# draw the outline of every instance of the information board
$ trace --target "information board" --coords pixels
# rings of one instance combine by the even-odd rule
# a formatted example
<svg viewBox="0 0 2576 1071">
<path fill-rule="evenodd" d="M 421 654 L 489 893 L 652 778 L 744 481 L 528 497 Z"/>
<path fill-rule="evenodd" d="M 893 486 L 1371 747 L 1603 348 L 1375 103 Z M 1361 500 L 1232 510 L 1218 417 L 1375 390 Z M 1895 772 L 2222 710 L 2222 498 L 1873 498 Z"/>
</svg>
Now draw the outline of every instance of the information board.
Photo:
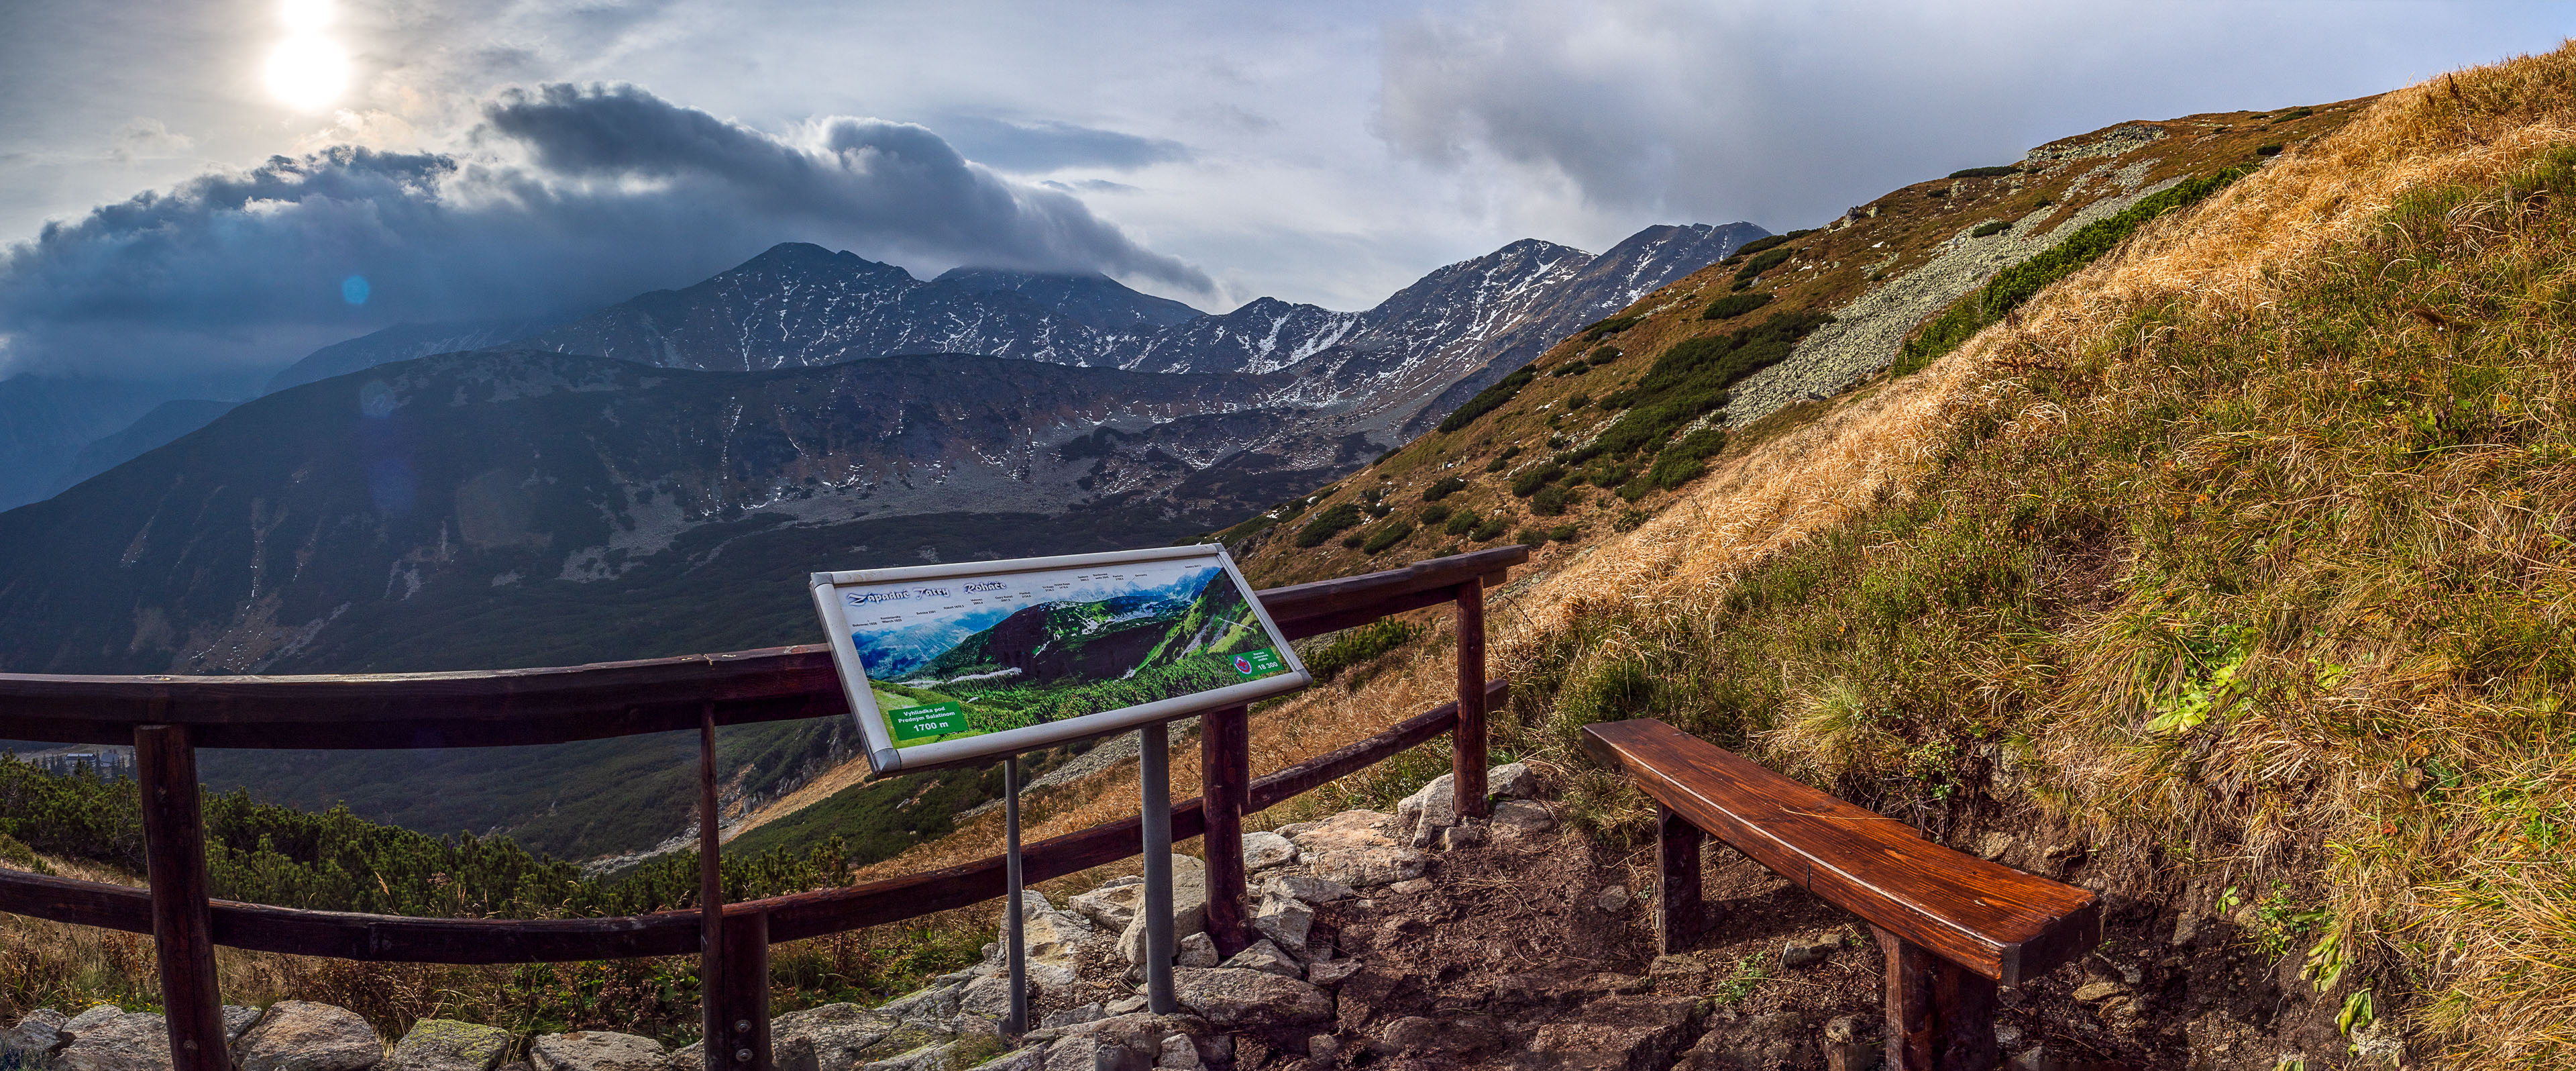
<svg viewBox="0 0 2576 1071">
<path fill-rule="evenodd" d="M 812 574 L 812 592 L 876 774 L 972 762 L 1267 697 L 1303 688 L 1312 681 L 1220 544 L 1099 554 Z"/>
</svg>

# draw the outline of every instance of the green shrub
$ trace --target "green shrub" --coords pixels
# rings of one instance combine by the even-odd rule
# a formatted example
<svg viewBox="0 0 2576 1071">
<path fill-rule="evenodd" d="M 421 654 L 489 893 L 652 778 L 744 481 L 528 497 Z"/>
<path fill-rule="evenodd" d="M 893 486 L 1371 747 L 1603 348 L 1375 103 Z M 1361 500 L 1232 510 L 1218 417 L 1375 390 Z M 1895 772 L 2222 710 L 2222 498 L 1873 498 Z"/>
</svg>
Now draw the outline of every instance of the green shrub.
<svg viewBox="0 0 2576 1071">
<path fill-rule="evenodd" d="M 1748 284 L 1755 278 L 1768 271 L 1783 264 L 1794 254 L 1795 250 L 1783 247 L 1769 250 L 1751 258 L 1739 268 L 1734 278 L 1737 282 Z"/>
<path fill-rule="evenodd" d="M 1668 349 L 1630 391 L 1633 406 L 1593 441 L 1604 455 L 1627 456 L 1658 443 L 1678 429 L 1725 405 L 1729 385 L 1788 356 L 1797 341 L 1831 319 L 1823 314 L 1803 312 L 1775 313 L 1759 325 L 1726 334 L 1685 340 Z"/>
<path fill-rule="evenodd" d="M 1359 507 L 1351 503 L 1341 503 L 1324 509 L 1299 530 L 1293 541 L 1297 547 L 1308 548 L 1319 546 L 1332 537 L 1363 522 L 1363 515 Z"/>
<path fill-rule="evenodd" d="M 1641 477 L 1629 481 L 1618 487 L 1615 492 L 1622 499 L 1629 502 L 1637 502 L 1655 489 L 1648 479 Z"/>
<path fill-rule="evenodd" d="M 1360 544 L 1359 549 L 1368 554 L 1375 555 L 1404 541 L 1417 531 L 1415 525 L 1407 521 L 1394 521 L 1377 528 Z"/>
<path fill-rule="evenodd" d="M 1333 634 L 1329 640 L 1309 649 L 1301 649 L 1298 654 L 1311 675 L 1320 680 L 1331 680 L 1350 667 L 1372 660 L 1411 641 L 1428 630 L 1426 626 L 1396 618 L 1386 618 Z"/>
<path fill-rule="evenodd" d="M 1923 368 L 2037 294 L 2043 288 L 2110 251 L 2147 221 L 2200 201 L 2253 170 L 2253 165 L 2241 165 L 2181 182 L 2110 217 L 2088 224 L 2051 248 L 2001 271 L 1981 289 L 1964 295 L 1902 344 L 1890 374 L 1903 376 Z"/>
<path fill-rule="evenodd" d="M 1493 385 L 1481 391 L 1444 418 L 1436 429 L 1442 432 L 1452 432 L 1465 427 L 1487 413 L 1509 402 L 1529 383 L 1537 377 L 1535 366 L 1531 365 L 1514 371 Z"/>
<path fill-rule="evenodd" d="M 1362 490 L 1359 497 L 1364 501 L 1374 505 L 1384 499 L 1388 492 L 1386 487 L 1381 485 L 1373 485 Z"/>
<path fill-rule="evenodd" d="M 1522 453 L 1524 448 L 1518 444 L 1513 444 L 1505 449 L 1487 464 L 1484 471 L 1491 473 L 1499 472 L 1507 468 L 1512 460 Z"/>
<path fill-rule="evenodd" d="M 37 857 L 36 853 L 25 844 L 4 833 L 0 833 L 0 865 L 33 873 L 50 875 L 55 872 Z"/>
<path fill-rule="evenodd" d="M 1611 522 L 1612 531 L 1623 533 L 1635 530 L 1651 517 L 1650 513 L 1642 509 L 1632 507 L 1622 510 Z"/>
<path fill-rule="evenodd" d="M 1443 527 L 1443 531 L 1452 536 L 1465 536 L 1472 532 L 1479 524 L 1481 519 L 1474 511 L 1462 509 L 1450 515 Z"/>
<path fill-rule="evenodd" d="M 1448 476 L 1435 481 L 1424 489 L 1421 498 L 1426 502 L 1437 502 L 1453 494 L 1466 489 L 1470 485 L 1465 479 L 1455 476 Z"/>
<path fill-rule="evenodd" d="M 1545 516 L 1562 515 L 1573 500 L 1573 494 L 1563 485 L 1550 485 L 1537 490 L 1531 499 L 1531 509 L 1534 514 Z"/>
<path fill-rule="evenodd" d="M 1925 190 L 1925 197 L 1939 199 L 1948 197 L 1950 193 L 1949 188 L 1934 188 Z"/>
<path fill-rule="evenodd" d="M 2012 223 L 2008 221 L 1996 220 L 1982 223 L 1971 231 L 1971 238 L 1981 238 L 2004 232 L 2012 227 Z"/>
<path fill-rule="evenodd" d="M 1631 313 L 1604 318 L 1587 325 L 1577 331 L 1586 343 L 1595 342 L 1604 337 L 1624 331 L 1642 320 L 1643 313 Z"/>
<path fill-rule="evenodd" d="M 1720 261 L 1720 265 L 1730 265 L 1738 263 L 1749 257 L 1772 249 L 1803 236 L 1814 233 L 1815 228 L 1794 230 L 1783 234 L 1768 236 L 1748 242 Z"/>
<path fill-rule="evenodd" d="M 1447 519 L 1452 513 L 1451 508 L 1445 505 L 1431 505 L 1422 509 L 1417 516 L 1418 523 L 1427 526 L 1439 523 Z"/>
<path fill-rule="evenodd" d="M 1761 308 L 1774 300 L 1771 293 L 1745 294 L 1739 293 L 1717 298 L 1704 311 L 1701 318 L 1709 320 L 1721 320 L 1730 319 Z"/>
<path fill-rule="evenodd" d="M 1974 167 L 1954 172 L 1946 177 L 1953 179 L 1999 177 L 2014 174 L 2019 169 L 2013 165 L 1996 165 L 1998 166 Z"/>
<path fill-rule="evenodd" d="M 1514 534 L 1514 542 L 1533 547 L 1542 547 L 1548 542 L 1548 530 L 1535 527 L 1526 527 Z"/>
<path fill-rule="evenodd" d="M 2282 152 L 2284 148 L 2283 143 L 2267 143 L 2257 147 L 2254 151 L 2256 155 L 2266 157 L 2275 156 Z"/>
<path fill-rule="evenodd" d="M 1667 490 L 1675 489 L 1704 474 L 1706 470 L 1705 460 L 1682 454 L 1663 453 L 1657 455 L 1645 479 L 1656 489 Z"/>
<path fill-rule="evenodd" d="M 1510 490 L 1513 496 L 1527 498 L 1536 493 L 1541 487 L 1558 479 L 1566 473 L 1563 465 L 1549 463 L 1531 467 L 1515 477 L 1510 485 Z"/>
<path fill-rule="evenodd" d="M 1467 536 L 1470 540 L 1478 542 L 1489 541 L 1502 535 L 1508 526 L 1508 520 L 1498 515 L 1478 523 Z"/>
<path fill-rule="evenodd" d="M 1593 400 L 1588 393 L 1579 392 L 1568 397 L 1565 406 L 1567 412 L 1578 411 L 1589 406 Z"/>
<path fill-rule="evenodd" d="M 2269 122 L 2275 124 L 2293 121 L 2311 116 L 2315 113 L 2313 107 L 2300 107 L 2272 117 Z"/>
<path fill-rule="evenodd" d="M 1583 360 L 1578 358 L 1559 365 L 1550 372 L 1550 377 L 1563 377 L 1583 374 L 1591 370 L 1591 366 Z"/>
<path fill-rule="evenodd" d="M 1617 360 L 1626 354 L 1618 347 L 1605 344 L 1597 347 L 1590 352 L 1589 361 L 1596 366 L 1606 364 Z"/>
</svg>

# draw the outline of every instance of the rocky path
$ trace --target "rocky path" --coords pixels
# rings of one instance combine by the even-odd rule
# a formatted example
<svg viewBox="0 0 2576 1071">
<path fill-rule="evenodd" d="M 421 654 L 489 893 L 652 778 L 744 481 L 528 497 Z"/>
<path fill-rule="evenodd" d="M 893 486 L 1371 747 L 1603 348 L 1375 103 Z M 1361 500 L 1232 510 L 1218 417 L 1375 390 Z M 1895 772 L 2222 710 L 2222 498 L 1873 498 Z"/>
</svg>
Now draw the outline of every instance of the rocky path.
<svg viewBox="0 0 2576 1071">
<path fill-rule="evenodd" d="M 1528 1071 L 1863 1071 L 1878 1064 L 1882 958 L 1850 917 L 1729 851 L 1711 850 L 1704 877 L 1711 941 L 1686 955 L 1657 956 L 1651 938 L 1651 852 L 1618 850 L 1564 827 L 1528 769 L 1512 764 L 1489 773 L 1498 800 L 1490 821 L 1459 823 L 1443 776 L 1390 814 L 1357 810 L 1245 838 L 1259 940 L 1222 961 L 1205 932 L 1205 873 L 1195 858 L 1174 856 L 1178 1015 L 1144 1011 L 1139 879 L 1123 878 L 1056 904 L 1035 890 L 1024 894 L 1035 1029 L 1015 1040 L 1000 1033 L 1009 994 L 997 946 L 978 964 L 874 1009 L 839 1003 L 780 1016 L 771 1027 L 780 1071 L 1299 1071 L 1508 1067 Z M 2225 1071 L 2401 1065 L 2405 1056 L 2393 1032 L 2341 1034 L 2333 1023 L 2336 1000 L 2299 979 L 2296 956 L 2269 959 L 2249 952 L 2253 916 L 2214 917 L 2165 903 L 2120 894 L 2153 883 L 2088 869 L 2081 844 L 1993 829 L 1964 836 L 1978 853 L 2106 892 L 2106 939 L 2098 954 L 2003 996 L 1997 1035 L 2014 1071 L 2187 1069 Z M 519 1039 L 492 1027 L 429 1019 L 388 1045 L 354 1012 L 286 1000 L 264 1010 L 226 1008 L 237 1068 L 257 1071 L 707 1071 L 699 1045 L 672 1051 L 644 1038 L 599 1030 Z M 0 1035 L 0 1071 L 142 1071 L 170 1067 L 160 1016 L 102 1006 L 70 1016 L 42 1009 Z"/>
</svg>

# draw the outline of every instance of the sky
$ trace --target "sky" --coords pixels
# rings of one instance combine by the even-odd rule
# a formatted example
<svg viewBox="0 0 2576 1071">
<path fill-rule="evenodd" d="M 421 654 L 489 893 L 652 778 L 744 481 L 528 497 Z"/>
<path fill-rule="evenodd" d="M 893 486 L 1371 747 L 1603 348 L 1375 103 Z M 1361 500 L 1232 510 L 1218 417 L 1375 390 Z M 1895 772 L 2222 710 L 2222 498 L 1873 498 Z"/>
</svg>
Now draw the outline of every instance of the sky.
<svg viewBox="0 0 2576 1071">
<path fill-rule="evenodd" d="M 1313 2 L 872 3 L 841 0 L 12 0 L 0 6 L 0 373 L 132 377 L 283 366 L 318 346 L 403 321 L 575 315 L 648 289 L 685 286 L 783 241 L 812 241 L 932 275 L 959 264 L 1092 271 L 1216 312 L 1260 296 L 1363 309 L 1434 268 L 1531 236 L 1598 251 L 1654 223 L 1750 221 L 1775 231 L 1817 224 L 1895 187 L 1969 166 L 2011 162 L 2033 145 L 2130 119 L 2319 103 L 2375 93 L 2458 67 L 2556 47 L 2576 26 L 2576 7 L 2551 4 L 2407 2 L 1901 2 L 1846 4 L 1560 0 Z"/>
</svg>

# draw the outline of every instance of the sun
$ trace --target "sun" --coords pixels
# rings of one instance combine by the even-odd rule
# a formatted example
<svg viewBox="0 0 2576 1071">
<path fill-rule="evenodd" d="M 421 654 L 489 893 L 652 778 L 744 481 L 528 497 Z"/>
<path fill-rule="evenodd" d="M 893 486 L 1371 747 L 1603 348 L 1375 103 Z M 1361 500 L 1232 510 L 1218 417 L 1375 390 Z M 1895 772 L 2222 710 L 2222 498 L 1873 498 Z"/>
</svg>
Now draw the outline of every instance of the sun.
<svg viewBox="0 0 2576 1071">
<path fill-rule="evenodd" d="M 287 35 L 272 48 L 265 66 L 265 81 L 270 93 L 279 101 L 300 111 L 320 111 L 337 103 L 347 87 L 351 66 L 345 49 L 322 33 L 332 20 L 331 0 L 283 0 L 278 13 Z"/>
</svg>

